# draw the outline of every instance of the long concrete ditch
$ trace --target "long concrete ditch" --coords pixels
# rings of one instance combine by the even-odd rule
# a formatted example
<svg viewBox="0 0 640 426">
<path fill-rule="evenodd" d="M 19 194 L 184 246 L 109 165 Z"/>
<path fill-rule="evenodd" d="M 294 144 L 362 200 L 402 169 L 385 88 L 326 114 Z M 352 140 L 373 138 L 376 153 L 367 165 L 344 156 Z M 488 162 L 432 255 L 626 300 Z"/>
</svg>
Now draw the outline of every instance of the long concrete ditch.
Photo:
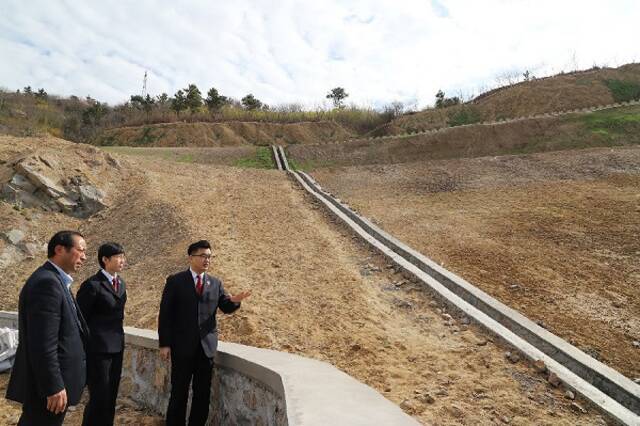
<svg viewBox="0 0 640 426">
<path fill-rule="evenodd" d="M 599 409 L 621 423 L 631 425 L 640 425 L 640 386 L 615 370 L 594 359 L 566 341 L 544 329 L 518 312 L 505 305 L 385 232 L 324 190 L 310 175 L 283 167 L 305 190 L 340 219 L 359 236 L 390 259 L 395 264 L 427 286 L 434 294 L 453 309 L 466 315 L 533 361 L 543 361 L 548 372 L 556 374 L 566 387 L 574 390 L 589 400 Z M 279 155 L 281 165 L 285 164 L 286 158 L 283 147 L 279 146 L 273 152 Z"/>
</svg>

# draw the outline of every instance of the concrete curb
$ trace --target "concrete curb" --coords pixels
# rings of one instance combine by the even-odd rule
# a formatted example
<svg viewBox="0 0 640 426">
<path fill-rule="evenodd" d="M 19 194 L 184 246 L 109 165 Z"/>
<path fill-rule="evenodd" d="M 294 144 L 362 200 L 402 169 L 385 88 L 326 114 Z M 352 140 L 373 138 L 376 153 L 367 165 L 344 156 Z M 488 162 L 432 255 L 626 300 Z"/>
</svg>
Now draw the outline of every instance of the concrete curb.
<svg viewBox="0 0 640 426">
<path fill-rule="evenodd" d="M 236 371 L 266 386 L 283 399 L 285 403 L 288 426 L 322 426 L 329 424 L 364 426 L 375 424 L 386 425 L 411 426 L 420 425 L 417 421 L 405 413 L 397 406 L 373 389 L 327 363 L 284 352 L 258 348 L 227 342 L 219 342 L 215 365 Z M 156 331 L 125 326 L 125 340 L 127 345 L 154 350 L 158 350 L 158 336 Z M 0 311 L 0 326 L 18 328 L 17 312 Z"/>
<path fill-rule="evenodd" d="M 288 161 L 283 148 L 282 146 L 278 146 L 277 149 L 279 150 L 280 156 L 282 163 L 283 170 L 289 170 L 289 166 Z"/>
<path fill-rule="evenodd" d="M 277 148 L 274 144 L 270 147 L 272 148 L 272 152 L 276 166 L 277 170 L 284 170 L 280 161 L 280 157 L 279 157 Z"/>
<path fill-rule="evenodd" d="M 520 314 L 446 270 L 389 235 L 327 193 L 308 175 L 302 172 L 290 172 L 301 186 L 362 238 L 396 264 L 423 282 L 440 298 L 452 307 L 473 319 L 487 330 L 518 350 L 530 360 L 543 360 L 549 371 L 554 372 L 566 386 L 581 394 L 618 422 L 631 425 L 640 425 L 640 419 L 637 415 L 640 387 L 614 370 L 591 358 L 565 341 L 538 326 Z M 572 371 L 577 365 L 589 373 L 584 378 Z M 611 385 L 611 389 L 604 386 L 604 391 L 599 388 L 603 382 Z M 613 398 L 607 394 L 613 390 Z M 530 339 L 533 334 L 538 339 Z"/>
</svg>

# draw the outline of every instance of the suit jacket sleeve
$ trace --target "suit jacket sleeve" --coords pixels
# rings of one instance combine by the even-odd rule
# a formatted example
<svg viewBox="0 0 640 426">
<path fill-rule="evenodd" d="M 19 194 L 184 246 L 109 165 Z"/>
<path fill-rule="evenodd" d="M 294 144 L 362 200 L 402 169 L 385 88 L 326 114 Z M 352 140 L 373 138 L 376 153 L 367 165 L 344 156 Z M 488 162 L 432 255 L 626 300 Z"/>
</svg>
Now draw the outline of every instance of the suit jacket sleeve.
<svg viewBox="0 0 640 426">
<path fill-rule="evenodd" d="M 222 282 L 220 281 L 219 289 L 218 302 L 218 306 L 224 313 L 229 314 L 237 310 L 241 305 L 240 303 L 236 303 L 231 301 L 229 296 L 225 293 Z"/>
<path fill-rule="evenodd" d="M 33 368 L 38 390 L 45 396 L 50 396 L 64 389 L 65 387 L 60 368 L 58 357 L 58 338 L 61 319 L 61 311 L 64 301 L 63 290 L 58 283 L 48 280 L 44 282 L 35 283 L 31 290 L 29 304 L 26 315 L 29 326 L 26 333 L 27 344 L 29 349 L 28 353 L 30 364 Z"/>
<path fill-rule="evenodd" d="M 171 330 L 171 325 L 174 307 L 174 290 L 175 286 L 173 286 L 171 278 L 167 278 L 161 299 L 159 316 L 158 321 L 159 347 L 166 347 L 171 346 L 172 341 Z"/>
<path fill-rule="evenodd" d="M 76 296 L 76 300 L 79 306 L 84 319 L 88 322 L 92 316 L 93 306 L 97 297 L 97 290 L 95 286 L 93 281 L 89 280 L 83 282 L 78 291 Z"/>
</svg>

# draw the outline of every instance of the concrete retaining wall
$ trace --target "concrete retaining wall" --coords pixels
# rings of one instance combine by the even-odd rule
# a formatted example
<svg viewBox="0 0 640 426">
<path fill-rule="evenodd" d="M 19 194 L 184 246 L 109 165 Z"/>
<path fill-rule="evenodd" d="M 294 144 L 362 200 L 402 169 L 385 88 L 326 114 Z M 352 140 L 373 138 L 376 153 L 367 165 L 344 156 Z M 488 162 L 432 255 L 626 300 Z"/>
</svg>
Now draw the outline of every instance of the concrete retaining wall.
<svg viewBox="0 0 640 426">
<path fill-rule="evenodd" d="M 415 420 L 374 390 L 326 363 L 291 354 L 220 341 L 215 362 L 212 390 L 210 425 L 296 425 L 323 426 L 328 424 L 345 425 L 419 425 Z M 125 327 L 126 339 L 125 359 L 120 393 L 160 414 L 165 412 L 170 388 L 170 372 L 168 366 L 159 359 L 157 335 L 155 331 Z M 18 328 L 17 313 L 0 311 L 0 327 Z"/>
</svg>

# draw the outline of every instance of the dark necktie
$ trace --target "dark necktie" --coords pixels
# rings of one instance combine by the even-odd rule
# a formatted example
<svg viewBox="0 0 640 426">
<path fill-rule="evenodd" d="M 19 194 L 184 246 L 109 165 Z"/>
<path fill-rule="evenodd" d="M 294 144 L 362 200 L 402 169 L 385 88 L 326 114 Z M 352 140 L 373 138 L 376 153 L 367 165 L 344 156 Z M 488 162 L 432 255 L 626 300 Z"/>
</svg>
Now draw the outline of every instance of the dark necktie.
<svg viewBox="0 0 640 426">
<path fill-rule="evenodd" d="M 117 277 L 114 277 L 112 281 L 113 289 L 115 293 L 118 293 L 119 291 L 119 281 Z"/>
<path fill-rule="evenodd" d="M 196 285 L 196 293 L 200 296 L 202 295 L 203 287 L 202 281 L 200 275 L 197 276 Z"/>
</svg>

